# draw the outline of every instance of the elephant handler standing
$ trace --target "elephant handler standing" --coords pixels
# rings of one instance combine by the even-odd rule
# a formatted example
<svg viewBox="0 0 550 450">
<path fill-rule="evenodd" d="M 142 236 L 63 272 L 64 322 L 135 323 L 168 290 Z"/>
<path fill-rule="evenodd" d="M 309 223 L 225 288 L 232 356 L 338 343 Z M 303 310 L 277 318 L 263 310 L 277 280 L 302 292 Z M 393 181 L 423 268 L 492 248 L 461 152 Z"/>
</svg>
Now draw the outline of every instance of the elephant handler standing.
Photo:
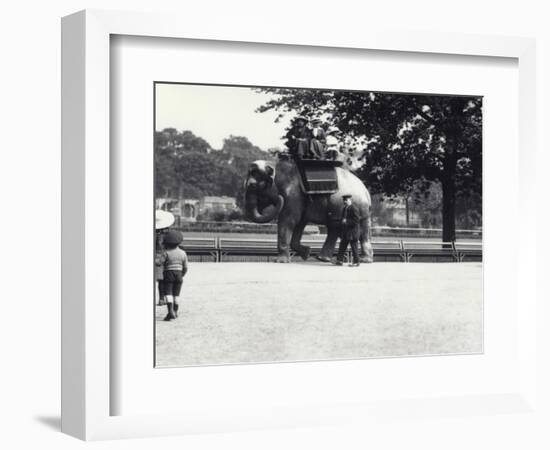
<svg viewBox="0 0 550 450">
<path fill-rule="evenodd" d="M 341 227 L 340 244 L 335 264 L 340 266 L 343 265 L 344 255 L 347 250 L 348 244 L 350 244 L 353 258 L 353 262 L 348 265 L 351 267 L 360 267 L 360 261 L 358 251 L 358 243 L 360 236 L 360 214 L 358 209 L 352 202 L 352 195 L 343 195 L 344 206 L 340 223 Z"/>
</svg>

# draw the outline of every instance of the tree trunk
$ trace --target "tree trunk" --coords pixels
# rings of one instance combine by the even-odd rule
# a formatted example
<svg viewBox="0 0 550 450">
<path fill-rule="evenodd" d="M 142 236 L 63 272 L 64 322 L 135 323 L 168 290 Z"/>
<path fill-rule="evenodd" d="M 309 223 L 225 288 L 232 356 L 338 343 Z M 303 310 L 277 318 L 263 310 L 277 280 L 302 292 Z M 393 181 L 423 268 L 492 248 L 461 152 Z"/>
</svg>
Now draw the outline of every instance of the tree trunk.
<svg viewBox="0 0 550 450">
<path fill-rule="evenodd" d="M 443 242 L 454 242 L 456 239 L 456 180 L 457 158 L 459 147 L 463 138 L 464 129 L 461 122 L 468 99 L 460 97 L 455 97 L 450 102 L 450 114 L 447 120 L 447 124 L 444 128 L 444 133 L 446 138 L 445 153 L 443 165 L 443 169 L 442 192 L 443 196 L 442 221 L 443 228 L 442 237 Z"/>
<path fill-rule="evenodd" d="M 443 181 L 442 186 L 443 199 L 442 218 L 442 228 L 443 226 L 442 238 L 443 242 L 451 242 L 456 240 L 455 212 L 456 208 L 455 199 L 456 201 L 456 190 L 454 176 L 450 177 L 446 176 Z"/>
<path fill-rule="evenodd" d="M 444 159 L 442 186 L 442 242 L 454 242 L 456 239 L 456 225 L 455 221 L 456 209 L 456 141 L 457 142 L 455 136 L 448 138 L 446 151 Z"/>
</svg>

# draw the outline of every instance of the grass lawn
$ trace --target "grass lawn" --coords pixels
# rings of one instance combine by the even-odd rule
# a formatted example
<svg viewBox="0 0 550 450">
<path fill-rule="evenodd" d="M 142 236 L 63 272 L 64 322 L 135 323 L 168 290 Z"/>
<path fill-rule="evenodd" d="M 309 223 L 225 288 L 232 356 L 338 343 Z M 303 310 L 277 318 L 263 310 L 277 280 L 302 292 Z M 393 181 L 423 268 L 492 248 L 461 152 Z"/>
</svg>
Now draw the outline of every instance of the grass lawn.
<svg viewBox="0 0 550 450">
<path fill-rule="evenodd" d="M 165 307 L 156 307 L 156 349 L 157 367 L 256 362 L 316 360 L 483 352 L 482 269 L 481 263 L 386 263 L 364 264 L 360 268 L 338 267 L 317 262 L 298 262 L 290 264 L 245 263 L 203 263 L 191 265 L 183 286 L 179 319 L 164 323 Z"/>
</svg>

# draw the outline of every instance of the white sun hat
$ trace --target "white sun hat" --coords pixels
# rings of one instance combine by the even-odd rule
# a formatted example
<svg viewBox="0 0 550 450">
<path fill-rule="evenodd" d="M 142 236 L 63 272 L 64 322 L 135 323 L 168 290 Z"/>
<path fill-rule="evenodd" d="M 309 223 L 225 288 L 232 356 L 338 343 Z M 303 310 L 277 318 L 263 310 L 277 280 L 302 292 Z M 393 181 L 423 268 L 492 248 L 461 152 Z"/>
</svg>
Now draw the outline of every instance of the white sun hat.
<svg viewBox="0 0 550 450">
<path fill-rule="evenodd" d="M 340 129 L 338 127 L 334 126 L 330 126 L 328 129 L 327 133 L 330 134 L 336 133 L 340 133 Z"/>
<path fill-rule="evenodd" d="M 161 229 L 169 227 L 174 224 L 175 220 L 175 218 L 173 214 L 167 211 L 161 210 L 156 210 L 155 213 L 155 229 Z"/>
</svg>

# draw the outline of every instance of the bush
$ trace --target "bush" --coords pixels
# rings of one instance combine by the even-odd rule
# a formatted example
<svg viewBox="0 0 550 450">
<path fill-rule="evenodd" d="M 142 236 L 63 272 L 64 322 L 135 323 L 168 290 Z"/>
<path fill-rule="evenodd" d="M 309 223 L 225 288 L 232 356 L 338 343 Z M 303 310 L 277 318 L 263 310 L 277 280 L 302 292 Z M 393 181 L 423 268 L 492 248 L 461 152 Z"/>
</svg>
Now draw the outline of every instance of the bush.
<svg viewBox="0 0 550 450">
<path fill-rule="evenodd" d="M 216 221 L 217 222 L 222 222 L 226 221 L 227 217 L 227 215 L 225 211 L 221 210 L 215 210 L 212 214 L 212 220 Z"/>
<path fill-rule="evenodd" d="M 239 209 L 234 209 L 228 213 L 228 220 L 233 221 L 238 221 L 243 219 L 243 214 L 241 210 Z"/>
</svg>

